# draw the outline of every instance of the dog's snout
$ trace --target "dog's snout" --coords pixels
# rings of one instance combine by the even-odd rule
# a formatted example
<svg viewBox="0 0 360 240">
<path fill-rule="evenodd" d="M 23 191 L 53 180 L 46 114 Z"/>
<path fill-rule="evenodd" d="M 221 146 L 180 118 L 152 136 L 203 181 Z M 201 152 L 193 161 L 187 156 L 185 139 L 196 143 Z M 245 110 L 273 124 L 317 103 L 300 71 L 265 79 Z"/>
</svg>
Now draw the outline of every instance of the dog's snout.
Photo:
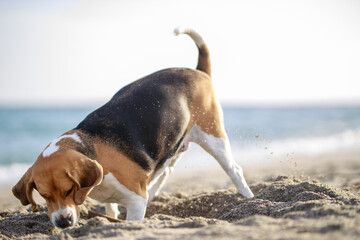
<svg viewBox="0 0 360 240">
<path fill-rule="evenodd" d="M 62 215 L 57 219 L 55 220 L 55 224 L 57 227 L 64 228 L 68 227 L 72 225 L 73 225 L 73 220 L 74 222 L 72 215 L 67 215 L 69 216 L 65 217 Z"/>
<path fill-rule="evenodd" d="M 79 221 L 78 216 L 76 208 L 72 207 L 65 207 L 67 208 L 63 208 L 51 213 L 50 215 L 51 221 L 55 227 L 64 228 L 71 226 L 73 226 Z"/>
</svg>

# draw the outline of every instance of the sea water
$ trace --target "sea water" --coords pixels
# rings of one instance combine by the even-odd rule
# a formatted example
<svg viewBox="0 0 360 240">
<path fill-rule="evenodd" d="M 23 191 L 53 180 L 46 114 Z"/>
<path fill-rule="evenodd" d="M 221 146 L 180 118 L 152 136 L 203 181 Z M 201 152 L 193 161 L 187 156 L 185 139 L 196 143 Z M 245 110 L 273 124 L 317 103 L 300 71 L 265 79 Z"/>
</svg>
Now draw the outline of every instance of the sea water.
<svg viewBox="0 0 360 240">
<path fill-rule="evenodd" d="M 349 106 L 329 107 L 323 106 L 321 107 L 224 107 L 225 127 L 230 140 L 235 160 L 241 164 L 248 163 L 260 163 L 264 161 L 278 160 L 290 156 L 296 156 L 324 154 L 345 151 L 353 151 L 360 150 L 360 106 Z M 0 108 L 0 184 L 6 184 L 16 182 L 50 142 L 67 131 L 72 129 L 95 108 Z M 177 164 L 177 169 L 192 168 L 205 168 L 218 167 L 215 160 L 199 147 L 192 144 L 189 149 Z"/>
</svg>

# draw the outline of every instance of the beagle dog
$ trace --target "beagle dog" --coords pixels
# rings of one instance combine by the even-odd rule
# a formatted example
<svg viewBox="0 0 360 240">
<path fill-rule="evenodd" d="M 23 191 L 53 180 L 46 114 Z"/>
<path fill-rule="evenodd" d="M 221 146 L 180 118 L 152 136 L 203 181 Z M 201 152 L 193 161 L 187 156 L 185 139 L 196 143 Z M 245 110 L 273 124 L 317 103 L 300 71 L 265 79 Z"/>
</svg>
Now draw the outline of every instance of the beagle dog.
<svg viewBox="0 0 360 240">
<path fill-rule="evenodd" d="M 182 68 L 165 69 L 140 79 L 126 86 L 117 92 L 108 103 L 91 113 L 75 128 L 52 141 L 39 156 L 35 162 L 12 189 L 14 195 L 25 205 L 32 204 L 32 209 L 35 213 L 39 209 L 31 194 L 35 188 L 46 201 L 50 221 L 57 227 L 63 228 L 76 225 L 80 217 L 78 206 L 89 196 L 106 204 L 106 215 L 115 218 L 119 216 L 118 203 L 127 209 L 126 220 L 143 220 L 147 205 L 160 191 L 176 163 L 191 142 L 197 143 L 216 159 L 231 179 L 240 193 L 247 198 L 254 197 L 244 178 L 242 169 L 234 160 L 223 122 L 223 112 L 215 95 L 211 78 L 211 68 L 208 48 L 201 36 L 190 28 L 175 28 L 174 35 L 187 34 L 192 38 L 199 50 L 197 70 Z"/>
</svg>

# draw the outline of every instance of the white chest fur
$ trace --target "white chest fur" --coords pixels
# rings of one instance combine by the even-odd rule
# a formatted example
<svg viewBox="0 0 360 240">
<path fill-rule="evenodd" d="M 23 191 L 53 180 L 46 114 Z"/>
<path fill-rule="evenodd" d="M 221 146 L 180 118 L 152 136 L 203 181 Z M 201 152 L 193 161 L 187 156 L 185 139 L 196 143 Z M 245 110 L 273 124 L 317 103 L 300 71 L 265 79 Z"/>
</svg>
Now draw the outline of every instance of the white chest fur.
<svg viewBox="0 0 360 240">
<path fill-rule="evenodd" d="M 123 185 L 116 179 L 112 173 L 108 173 L 104 178 L 101 184 L 93 189 L 89 196 L 93 198 L 102 202 L 109 203 L 117 203 L 123 206 L 127 209 L 127 213 L 126 220 L 143 220 L 145 213 L 147 204 L 147 200 L 144 198 L 131 191 Z"/>
<path fill-rule="evenodd" d="M 134 202 L 147 202 L 147 200 L 142 197 L 131 191 L 123 185 L 116 179 L 112 173 L 108 173 L 104 178 L 101 184 L 92 190 L 89 196 L 92 198 L 105 203 L 118 203 L 126 207 Z"/>
</svg>

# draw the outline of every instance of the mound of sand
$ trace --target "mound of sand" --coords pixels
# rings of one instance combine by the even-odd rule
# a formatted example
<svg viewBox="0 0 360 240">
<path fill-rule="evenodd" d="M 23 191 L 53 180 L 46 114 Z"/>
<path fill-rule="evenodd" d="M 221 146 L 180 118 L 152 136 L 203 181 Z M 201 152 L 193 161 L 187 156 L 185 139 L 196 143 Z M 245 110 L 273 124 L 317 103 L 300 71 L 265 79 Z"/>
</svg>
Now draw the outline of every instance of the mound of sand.
<svg viewBox="0 0 360 240">
<path fill-rule="evenodd" d="M 107 219 L 102 217 L 92 217 L 89 210 L 104 213 L 103 205 L 89 199 L 81 208 L 82 217 L 78 225 L 64 230 L 53 227 L 48 218 L 46 206 L 40 206 L 40 213 L 32 213 L 30 207 L 26 210 L 0 212 L 0 239 L 70 239 L 74 238 L 85 239 L 210 239 L 218 238 L 225 239 L 241 238 L 246 239 L 358 239 L 360 235 L 360 199 L 359 192 L 352 190 L 344 190 L 329 186 L 316 181 L 285 176 L 280 176 L 274 179 L 251 186 L 255 193 L 255 198 L 249 200 L 244 198 L 233 189 L 199 193 L 191 195 L 184 193 L 161 194 L 150 204 L 144 221 L 127 221 L 111 222 Z"/>
</svg>

